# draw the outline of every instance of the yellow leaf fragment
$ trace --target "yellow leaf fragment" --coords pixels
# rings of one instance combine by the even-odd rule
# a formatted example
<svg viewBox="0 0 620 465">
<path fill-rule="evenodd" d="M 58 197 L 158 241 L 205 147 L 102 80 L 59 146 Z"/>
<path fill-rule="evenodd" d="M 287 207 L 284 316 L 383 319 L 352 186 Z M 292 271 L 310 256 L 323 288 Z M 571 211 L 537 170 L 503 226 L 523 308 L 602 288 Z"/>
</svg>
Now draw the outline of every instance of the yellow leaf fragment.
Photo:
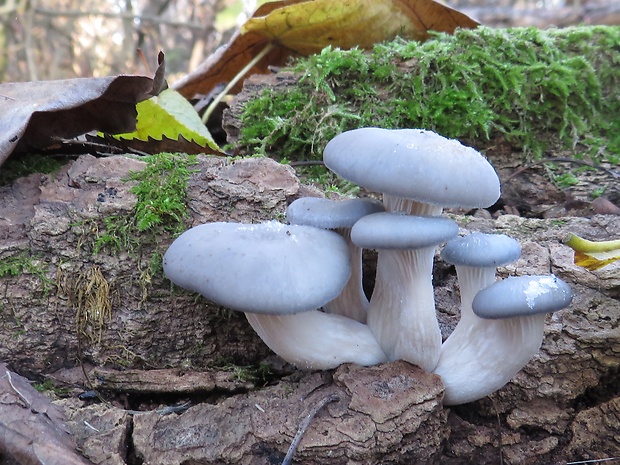
<svg viewBox="0 0 620 465">
<path fill-rule="evenodd" d="M 306 55 L 318 52 L 328 45 L 345 49 L 354 47 L 369 48 L 374 44 L 400 36 L 407 39 L 424 40 L 428 37 L 428 29 L 452 33 L 457 26 L 475 28 L 477 23 L 464 15 L 432 0 L 312 0 L 276 8 L 267 15 L 250 18 L 243 26 L 241 33 L 256 32 L 295 52 Z"/>
<path fill-rule="evenodd" d="M 208 130 L 191 104 L 180 94 L 176 90 L 166 89 L 157 96 L 136 104 L 137 116 L 136 132 L 114 135 L 118 139 L 148 141 L 149 139 L 161 140 L 165 138 L 176 140 L 183 138 L 204 148 L 208 147 L 219 152 L 220 150 Z"/>
<path fill-rule="evenodd" d="M 602 241 L 597 242 L 584 239 L 571 233 L 565 243 L 575 251 L 574 259 L 574 263 L 591 271 L 597 270 L 617 261 L 620 261 L 620 240 Z"/>
</svg>

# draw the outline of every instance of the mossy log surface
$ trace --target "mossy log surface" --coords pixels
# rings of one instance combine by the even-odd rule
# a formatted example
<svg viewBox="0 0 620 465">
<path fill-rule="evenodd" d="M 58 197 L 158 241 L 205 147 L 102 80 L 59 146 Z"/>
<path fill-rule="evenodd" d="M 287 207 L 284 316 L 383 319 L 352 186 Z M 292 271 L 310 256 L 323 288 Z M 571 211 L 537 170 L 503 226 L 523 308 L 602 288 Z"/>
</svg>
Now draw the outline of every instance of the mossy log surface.
<svg viewBox="0 0 620 465">
<path fill-rule="evenodd" d="M 522 158 L 541 156 L 546 150 L 563 147 L 600 159 L 616 156 L 620 148 L 620 121 L 617 116 L 620 111 L 620 79 L 617 69 L 620 58 L 620 26 L 584 26 L 543 30 L 528 28 L 457 30 L 454 35 L 440 34 L 423 43 L 398 40 L 377 45 L 370 51 L 325 48 L 320 54 L 300 59 L 278 74 L 246 82 L 246 89 L 233 103 L 223 122 L 231 141 L 235 142 L 240 153 L 257 153 L 290 160 L 319 159 L 326 143 L 339 132 L 357 127 L 374 126 L 389 128 L 421 128 L 435 131 L 447 137 L 464 140 L 478 148 L 486 148 L 503 138 L 520 150 Z"/>
</svg>

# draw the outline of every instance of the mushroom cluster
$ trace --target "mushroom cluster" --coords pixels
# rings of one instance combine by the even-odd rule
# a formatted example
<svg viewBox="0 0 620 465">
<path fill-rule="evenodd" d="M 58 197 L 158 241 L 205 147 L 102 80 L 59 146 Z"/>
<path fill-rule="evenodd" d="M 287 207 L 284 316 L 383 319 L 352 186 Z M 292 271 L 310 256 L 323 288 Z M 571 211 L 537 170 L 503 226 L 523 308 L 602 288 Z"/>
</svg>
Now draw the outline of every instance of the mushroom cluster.
<svg viewBox="0 0 620 465">
<path fill-rule="evenodd" d="M 427 130 L 363 128 L 339 134 L 327 144 L 324 154 L 325 165 L 339 176 L 383 195 L 383 202 L 366 199 L 336 201 L 319 198 L 301 198 L 290 204 L 287 210 L 288 225 L 273 221 L 259 224 L 211 223 L 192 228 L 175 240 L 164 256 L 164 273 L 177 285 L 195 291 L 223 306 L 244 312 L 251 326 L 275 353 L 302 369 L 330 369 L 347 362 L 368 365 L 402 359 L 441 376 L 445 386 L 444 404 L 453 405 L 477 400 L 501 388 L 536 354 L 542 342 L 545 314 L 568 306 L 573 296 L 568 285 L 555 276 L 519 276 L 496 281 L 495 269 L 520 257 L 520 245 L 508 236 L 473 233 L 460 238 L 457 223 L 441 215 L 445 207 L 477 208 L 490 207 L 500 196 L 499 176 L 485 158 L 475 150 Z M 443 243 L 442 259 L 456 267 L 461 296 L 461 319 L 453 332 L 443 343 L 436 315 L 432 276 L 435 251 Z M 362 249 L 378 250 L 375 287 L 369 300 L 362 289 Z"/>
</svg>

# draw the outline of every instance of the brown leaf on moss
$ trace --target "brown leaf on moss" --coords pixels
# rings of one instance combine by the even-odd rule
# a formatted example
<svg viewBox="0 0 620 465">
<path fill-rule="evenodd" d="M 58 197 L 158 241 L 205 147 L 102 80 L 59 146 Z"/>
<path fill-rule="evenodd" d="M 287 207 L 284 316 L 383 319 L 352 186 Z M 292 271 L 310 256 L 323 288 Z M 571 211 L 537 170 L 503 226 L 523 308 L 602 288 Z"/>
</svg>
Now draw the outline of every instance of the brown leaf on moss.
<svg viewBox="0 0 620 465">
<path fill-rule="evenodd" d="M 338 2 L 330 0 L 313 0 L 276 9 L 268 15 L 250 18 L 243 26 L 242 32 L 257 32 L 291 50 L 304 55 L 316 53 L 328 45 L 341 48 L 351 48 L 357 46 L 367 49 L 376 43 L 400 36 L 404 38 L 422 41 L 428 38 L 430 30 L 451 33 L 458 27 L 476 27 L 477 23 L 464 15 L 432 0 L 349 0 Z"/>
<path fill-rule="evenodd" d="M 429 30 L 451 33 L 458 27 L 475 28 L 479 24 L 467 16 L 432 0 L 345 0 L 338 2 L 331 0 L 285 0 L 265 4 L 259 8 L 227 45 L 210 57 L 197 69 L 172 86 L 188 99 L 197 94 L 208 94 L 217 84 L 230 81 L 256 56 L 268 46 L 272 46 L 268 53 L 247 71 L 246 75 L 267 73 L 270 66 L 282 66 L 290 56 L 313 54 L 329 45 L 345 49 L 357 46 L 367 48 L 378 42 L 392 39 L 397 36 L 415 40 L 426 40 L 429 36 Z M 240 84 L 232 89 L 233 94 L 239 90 Z"/>
</svg>

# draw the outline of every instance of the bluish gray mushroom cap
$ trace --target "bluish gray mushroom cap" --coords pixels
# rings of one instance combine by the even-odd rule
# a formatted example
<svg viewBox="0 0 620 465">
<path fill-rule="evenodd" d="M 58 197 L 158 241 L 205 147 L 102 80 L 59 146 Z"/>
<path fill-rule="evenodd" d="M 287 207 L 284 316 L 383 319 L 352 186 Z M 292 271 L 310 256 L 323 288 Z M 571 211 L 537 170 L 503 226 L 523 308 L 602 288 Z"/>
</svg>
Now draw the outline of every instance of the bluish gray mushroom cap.
<svg viewBox="0 0 620 465">
<path fill-rule="evenodd" d="M 210 223 L 191 228 L 174 241 L 167 251 L 163 260 L 164 272 L 171 281 L 184 288 L 198 292 L 210 300 L 231 309 L 246 312 L 276 314 L 288 314 L 316 309 L 337 297 L 349 278 L 351 270 L 347 245 L 341 236 L 331 231 L 300 225 L 285 225 L 274 221 L 260 224 Z"/>
<path fill-rule="evenodd" d="M 486 234 L 478 232 L 474 232 L 465 236 L 452 239 L 445 246 L 441 253 L 442 259 L 446 262 L 455 265 L 478 267 L 497 267 L 514 261 L 518 259 L 521 253 L 521 248 L 518 242 L 514 239 L 506 235 L 500 234 Z"/>
<path fill-rule="evenodd" d="M 485 288 L 476 294 L 472 304 L 473 311 L 478 317 L 488 319 L 498 319 L 509 318 L 555 312 L 570 305 L 573 296 L 571 288 L 565 282 L 553 275 L 547 276 L 529 276 L 509 277 Z"/>
<path fill-rule="evenodd" d="M 406 129 L 392 130 L 377 128 L 361 128 L 339 134 L 328 143 L 324 151 L 324 163 L 331 170 L 345 179 L 372 190 L 429 204 L 445 207 L 461 207 L 472 208 L 487 207 L 495 203 L 500 195 L 499 179 L 494 169 L 482 155 L 474 149 L 463 145 L 458 141 L 445 138 L 433 132 L 419 129 Z"/>
<path fill-rule="evenodd" d="M 441 217 L 431 217 L 413 216 L 397 213 L 382 212 L 364 216 L 354 225 L 351 232 L 351 239 L 357 246 L 370 249 L 416 249 L 438 245 L 452 238 L 458 234 L 458 225 L 450 219 Z"/>
<path fill-rule="evenodd" d="M 337 201 L 324 198 L 310 197 L 304 197 L 296 200 L 288 206 L 286 215 L 288 220 L 291 224 L 297 224 L 313 226 L 326 229 L 345 228 L 350 228 L 362 217 L 372 213 L 380 212 L 384 210 L 382 203 L 376 200 L 365 198 L 360 198 Z"/>
</svg>

